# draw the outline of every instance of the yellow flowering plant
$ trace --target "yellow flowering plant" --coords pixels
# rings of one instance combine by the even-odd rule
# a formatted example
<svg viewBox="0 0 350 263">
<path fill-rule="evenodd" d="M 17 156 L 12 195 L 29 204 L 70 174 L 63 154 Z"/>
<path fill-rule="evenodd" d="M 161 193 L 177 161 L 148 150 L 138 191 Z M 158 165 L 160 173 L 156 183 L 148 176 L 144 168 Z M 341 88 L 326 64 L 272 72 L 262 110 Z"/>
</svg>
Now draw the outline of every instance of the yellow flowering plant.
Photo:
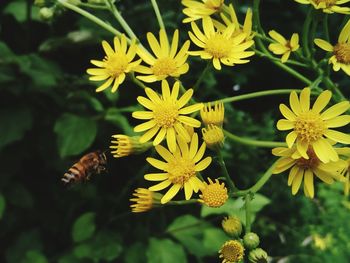
<svg viewBox="0 0 350 263">
<path fill-rule="evenodd" d="M 344 183 L 345 195 L 349 195 L 349 155 L 345 154 L 350 143 L 349 125 L 350 121 L 349 87 L 348 79 L 337 81 L 343 72 L 330 72 L 331 65 L 335 71 L 342 70 L 350 76 L 350 20 L 344 22 L 341 28 L 335 27 L 329 32 L 328 14 L 341 15 L 350 13 L 350 8 L 341 6 L 349 1 L 294 0 L 302 4 L 309 4 L 310 8 L 300 31 L 283 33 L 283 28 L 265 32 L 260 19 L 260 0 L 253 0 L 253 6 L 239 4 L 245 8 L 237 8 L 223 0 L 183 0 L 176 3 L 182 11 L 181 18 L 182 24 L 168 21 L 170 15 L 165 18 L 155 0 L 151 3 L 159 28 L 153 29 L 144 24 L 135 33 L 120 11 L 121 2 L 108 0 L 82 2 L 65 0 L 56 0 L 60 6 L 78 13 L 111 33 L 110 39 L 102 40 L 103 60 L 90 60 L 96 68 L 87 69 L 90 81 L 104 81 L 96 90 L 110 99 L 109 92 L 120 94 L 122 101 L 112 99 L 114 109 L 93 117 L 103 121 L 113 118 L 113 114 L 123 114 L 124 119 L 113 120 L 124 131 L 112 136 L 110 152 L 114 158 L 130 158 L 130 165 L 135 171 L 134 181 L 130 179 L 135 191 L 130 190 L 131 211 L 137 213 L 157 213 L 166 206 L 178 206 L 191 205 L 200 209 L 203 218 L 207 215 L 226 213 L 222 226 L 231 237 L 224 236 L 220 246 L 214 249 L 219 253 L 218 257 L 223 263 L 254 262 L 266 262 L 268 255 L 260 246 L 260 237 L 251 230 L 257 211 L 254 205 L 261 189 L 269 182 L 282 183 L 282 177 L 291 188 L 292 196 L 283 183 L 279 187 L 291 197 L 297 194 L 302 185 L 306 198 L 317 198 L 318 184 L 316 178 L 327 184 Z M 274 127 L 270 134 L 248 127 L 253 124 L 244 114 L 239 116 L 229 103 L 277 96 L 280 110 L 272 102 Z M 255 76 L 280 73 L 266 73 L 261 65 L 261 71 L 247 73 L 259 91 L 250 92 L 248 88 L 236 93 L 241 87 L 235 74 L 243 74 L 260 59 L 268 60 L 294 81 L 277 81 L 277 77 L 271 77 L 271 85 L 275 87 L 293 87 L 268 89 L 255 80 Z M 243 174 L 241 169 L 232 169 L 240 165 L 240 159 L 250 160 L 248 156 L 258 148 L 272 148 L 261 159 L 264 164 L 261 174 Z M 119 24 L 118 28 L 100 18 L 87 8 L 111 13 Z M 128 76 L 128 84 L 141 89 L 128 93 L 124 88 L 118 89 Z M 143 168 L 132 165 L 132 155 L 142 155 Z M 230 84 L 218 81 L 220 74 L 229 76 Z M 332 53 L 322 58 L 315 46 Z M 330 34 L 338 36 L 338 43 L 332 46 Z M 248 105 L 250 110 L 265 111 L 252 103 Z M 318 32 L 320 17 L 324 18 L 322 30 Z M 177 231 L 169 227 L 165 233 L 170 234 Z M 269 141 L 259 137 L 267 134 L 271 137 Z M 177 225 L 186 228 L 179 219 Z M 174 234 L 175 240 L 185 241 Z M 228 84 L 233 87 L 233 92 L 227 89 Z M 251 183 L 251 187 L 245 187 L 247 182 Z M 147 26 L 147 32 L 140 31 Z M 323 12 L 313 11 L 320 8 Z M 198 70 L 204 64 L 204 70 Z"/>
</svg>

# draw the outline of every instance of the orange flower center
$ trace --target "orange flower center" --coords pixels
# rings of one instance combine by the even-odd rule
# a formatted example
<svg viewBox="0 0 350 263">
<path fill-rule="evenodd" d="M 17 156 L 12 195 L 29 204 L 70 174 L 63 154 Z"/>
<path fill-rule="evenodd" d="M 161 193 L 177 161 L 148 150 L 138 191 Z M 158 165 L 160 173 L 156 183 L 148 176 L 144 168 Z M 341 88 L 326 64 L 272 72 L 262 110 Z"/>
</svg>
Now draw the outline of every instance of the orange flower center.
<svg viewBox="0 0 350 263">
<path fill-rule="evenodd" d="M 335 55 L 338 62 L 345 64 L 350 64 L 350 43 L 338 43 L 334 48 L 334 55 Z"/>
<path fill-rule="evenodd" d="M 314 0 L 316 4 L 318 4 L 325 3 L 326 7 L 330 7 L 334 5 L 335 3 L 336 5 L 337 0 Z"/>
<path fill-rule="evenodd" d="M 109 75 L 111 76 L 118 77 L 121 73 L 125 73 L 129 63 L 128 59 L 125 54 L 121 54 L 115 53 L 114 54 L 108 57 L 106 55 L 105 59 L 104 57 L 105 67 Z"/>
<path fill-rule="evenodd" d="M 220 257 L 224 259 L 223 263 L 224 262 L 238 262 L 243 258 L 244 254 L 244 249 L 242 245 L 239 241 L 235 240 L 229 240 L 231 241 L 227 241 L 222 247 L 220 251 L 221 255 Z"/>
<path fill-rule="evenodd" d="M 307 152 L 309 159 L 307 159 L 301 158 L 296 161 L 296 165 L 303 169 L 314 169 L 319 165 L 320 161 L 313 150 L 314 149 L 309 148 Z"/>
<path fill-rule="evenodd" d="M 168 163 L 168 169 L 167 171 L 169 176 L 169 180 L 174 184 L 179 184 L 183 186 L 191 177 L 196 176 L 195 168 L 195 164 L 192 160 L 183 158 L 184 157 L 178 157 Z"/>
<path fill-rule="evenodd" d="M 177 69 L 177 66 L 175 60 L 171 58 L 167 57 L 163 58 L 161 58 L 157 59 L 157 60 L 151 68 L 152 69 L 155 76 L 169 76 L 169 75 L 173 76 Z"/>
<path fill-rule="evenodd" d="M 306 112 L 302 113 L 297 117 L 297 119 L 294 125 L 294 130 L 297 134 L 299 139 L 306 142 L 313 142 L 321 138 L 327 128 L 326 127 L 323 121 L 318 113 L 315 113 L 311 111 Z"/>
</svg>

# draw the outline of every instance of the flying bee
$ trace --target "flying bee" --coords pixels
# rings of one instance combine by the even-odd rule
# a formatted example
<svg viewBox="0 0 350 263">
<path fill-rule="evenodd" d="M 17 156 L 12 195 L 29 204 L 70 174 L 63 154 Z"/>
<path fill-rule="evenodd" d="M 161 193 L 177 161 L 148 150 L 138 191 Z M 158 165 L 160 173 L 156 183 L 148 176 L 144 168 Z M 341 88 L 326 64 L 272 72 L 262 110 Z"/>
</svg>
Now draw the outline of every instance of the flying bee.
<svg viewBox="0 0 350 263">
<path fill-rule="evenodd" d="M 85 180 L 89 180 L 90 177 L 95 174 L 100 174 L 101 172 L 106 170 L 106 166 L 107 160 L 105 153 L 98 150 L 90 153 L 86 154 L 67 171 L 63 176 L 61 180 L 67 184 L 73 182 L 79 182 Z"/>
</svg>

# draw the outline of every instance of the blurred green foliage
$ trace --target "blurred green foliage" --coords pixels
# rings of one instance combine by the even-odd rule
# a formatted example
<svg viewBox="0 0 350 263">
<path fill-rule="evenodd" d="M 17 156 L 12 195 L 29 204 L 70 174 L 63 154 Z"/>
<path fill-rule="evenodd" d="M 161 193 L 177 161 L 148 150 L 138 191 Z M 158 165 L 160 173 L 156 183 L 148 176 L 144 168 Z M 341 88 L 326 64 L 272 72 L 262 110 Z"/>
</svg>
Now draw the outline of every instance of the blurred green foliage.
<svg viewBox="0 0 350 263">
<path fill-rule="evenodd" d="M 129 207 L 129 198 L 134 188 L 147 186 L 142 177 L 144 172 L 150 170 L 144 160 L 151 152 L 125 160 L 109 157 L 108 172 L 93 178 L 90 182 L 66 188 L 61 184 L 60 179 L 67 169 L 85 153 L 97 149 L 108 149 L 111 134 L 122 133 L 133 134 L 131 112 L 139 108 L 134 99 L 143 92 L 129 82 L 124 82 L 117 94 L 105 93 L 96 94 L 94 84 L 88 81 L 85 72 L 90 60 L 102 56 L 101 39 L 111 40 L 112 36 L 87 20 L 68 11 L 60 10 L 52 20 L 45 22 L 39 19 L 39 8 L 32 5 L 32 1 L 18 0 L 0 2 L 0 122 L 1 126 L 0 137 L 0 262 L 15 263 L 76 263 L 101 262 L 152 263 L 219 262 L 217 252 L 223 242 L 230 238 L 219 228 L 224 215 L 235 214 L 245 220 L 240 198 L 218 209 L 195 206 L 155 209 L 146 214 L 131 214 Z M 276 175 L 251 202 L 255 215 L 254 232 L 259 233 L 262 246 L 276 262 L 330 262 L 345 263 L 350 261 L 350 203 L 342 194 L 340 185 L 320 186 L 315 200 L 311 201 L 300 195 L 292 198 L 285 175 Z M 262 59 L 255 57 L 250 64 L 225 69 L 221 72 L 207 76 L 196 98 L 203 101 L 272 88 L 301 88 L 302 84 Z M 282 140 L 283 136 L 276 133 L 275 123 L 280 114 L 276 110 L 279 103 L 287 101 L 287 97 L 277 96 L 259 100 L 245 101 L 226 106 L 225 128 L 233 133 L 251 138 L 267 140 Z M 269 150 L 244 146 L 226 141 L 224 155 L 231 174 L 241 188 L 249 187 L 258 179 L 273 160 Z M 289 34 L 300 29 L 306 9 L 293 1 L 283 2 L 275 0 L 267 0 L 262 2 L 262 21 L 267 30 L 275 28 Z M 142 41 L 146 32 L 158 27 L 149 1 L 119 1 L 118 5 Z M 179 27 L 185 31 L 189 28 L 181 23 L 182 18 L 180 1 L 158 1 L 167 27 L 173 29 Z M 186 75 L 183 82 L 190 86 L 196 81 L 191 77 L 203 71 L 205 64 L 194 58 L 191 62 L 192 75 Z M 314 245 L 313 237 L 316 233 L 321 236 L 331 235 L 331 241 L 323 251 Z M 344 94 L 349 97 L 349 79 L 337 72 L 333 77 L 344 89 Z M 240 17 L 251 2 L 235 1 Z M 115 21 L 107 12 L 97 11 L 97 15 L 110 21 Z M 330 22 L 334 29 L 339 27 L 341 19 L 331 17 Z M 215 174 L 216 168 L 214 163 L 205 175 Z M 332 38 L 336 38 L 339 30 L 331 30 Z"/>
</svg>

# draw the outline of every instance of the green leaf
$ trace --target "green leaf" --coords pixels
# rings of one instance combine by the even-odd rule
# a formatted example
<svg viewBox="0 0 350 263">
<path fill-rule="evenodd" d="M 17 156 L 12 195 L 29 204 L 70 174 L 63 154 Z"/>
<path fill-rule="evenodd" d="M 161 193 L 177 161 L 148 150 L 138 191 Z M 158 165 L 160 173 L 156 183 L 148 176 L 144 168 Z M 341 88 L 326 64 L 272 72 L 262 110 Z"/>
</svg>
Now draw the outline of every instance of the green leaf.
<svg viewBox="0 0 350 263">
<path fill-rule="evenodd" d="M 72 231 L 72 237 L 75 243 L 76 242 L 80 242 L 85 240 L 89 238 L 94 234 L 95 230 L 95 221 L 94 223 L 95 217 L 95 213 L 91 212 L 87 212 L 80 216 L 74 223 Z"/>
<path fill-rule="evenodd" d="M 86 258 L 91 258 L 92 252 L 93 252 L 93 248 L 88 244 L 81 244 L 74 248 L 73 252 L 75 257 L 79 259 Z"/>
<path fill-rule="evenodd" d="M 14 184 L 12 188 L 9 192 L 7 196 L 8 203 L 9 203 L 17 207 L 28 209 L 29 209 L 33 208 L 34 202 L 34 201 L 33 197 L 31 193 L 24 185 L 18 184 Z"/>
<path fill-rule="evenodd" d="M 48 263 L 48 261 L 45 255 L 43 255 L 40 251 L 34 250 L 30 250 L 26 252 L 25 257 L 21 262 L 22 263 L 34 263 L 32 262 L 39 263 Z"/>
<path fill-rule="evenodd" d="M 213 255 L 218 252 L 221 247 L 228 239 L 228 237 L 221 228 L 207 228 L 209 229 L 205 229 L 203 234 L 204 236 L 203 240 L 203 244 L 205 248 L 204 250 L 210 255 Z"/>
<path fill-rule="evenodd" d="M 16 20 L 20 22 L 24 22 L 27 18 L 27 11 L 28 5 L 25 1 L 21 1 L 17 0 L 19 1 L 13 1 L 6 6 L 4 10 L 4 13 L 8 14 L 12 14 L 16 19 Z M 39 8 L 35 6 L 33 6 L 30 2 L 31 8 L 32 15 L 31 13 L 32 20 L 33 19 L 38 20 L 38 12 Z"/>
<path fill-rule="evenodd" d="M 8 58 L 13 56 L 13 52 L 12 51 L 7 45 L 5 42 L 0 41 L 0 55 L 1 59 Z"/>
<path fill-rule="evenodd" d="M 130 135 L 134 134 L 133 128 L 131 126 L 127 118 L 121 114 L 121 112 L 116 108 L 109 108 L 106 113 L 105 118 L 106 121 L 110 122 L 123 130 L 123 133 Z"/>
<path fill-rule="evenodd" d="M 6 204 L 4 196 L 1 194 L 0 195 L 0 219 L 2 218 L 5 210 Z"/>
<path fill-rule="evenodd" d="M 63 157 L 79 154 L 91 146 L 96 136 L 97 130 L 97 126 L 96 121 L 88 118 L 78 116 L 71 114 L 65 113 L 55 122 L 54 130 L 57 134 L 57 140 L 60 156 Z"/>
<path fill-rule="evenodd" d="M 150 263 L 186 263 L 187 261 L 185 253 L 183 247 L 169 239 L 160 239 L 150 238 L 149 243 L 149 245 L 146 253 L 147 257 L 147 262 Z"/>
<path fill-rule="evenodd" d="M 209 255 L 205 249 L 204 249 L 202 240 L 203 236 L 203 231 L 209 226 L 206 222 L 199 219 L 191 215 L 185 215 L 177 218 L 168 226 L 167 232 L 179 241 L 190 253 L 200 257 L 204 256 Z"/>
<path fill-rule="evenodd" d="M 0 142 L 0 150 L 7 145 L 14 142 L 22 139 L 26 131 L 32 127 L 32 116 L 29 109 L 5 109 L 0 111 L 0 121 L 1 125 Z"/>
<path fill-rule="evenodd" d="M 201 215 L 201 217 L 206 217 L 210 215 L 222 214 L 231 215 L 236 215 L 244 224 L 245 222 L 245 213 L 244 206 L 245 202 L 244 202 L 243 198 L 239 198 L 234 200 L 232 199 L 228 199 L 226 203 L 222 206 L 218 208 L 211 208 L 206 206 L 202 206 Z M 255 218 L 255 214 L 258 212 L 265 206 L 271 202 L 268 198 L 260 194 L 254 194 L 254 196 L 252 200 L 251 199 L 250 207 L 252 214 L 252 219 L 251 217 L 252 222 L 253 222 Z"/>
</svg>

